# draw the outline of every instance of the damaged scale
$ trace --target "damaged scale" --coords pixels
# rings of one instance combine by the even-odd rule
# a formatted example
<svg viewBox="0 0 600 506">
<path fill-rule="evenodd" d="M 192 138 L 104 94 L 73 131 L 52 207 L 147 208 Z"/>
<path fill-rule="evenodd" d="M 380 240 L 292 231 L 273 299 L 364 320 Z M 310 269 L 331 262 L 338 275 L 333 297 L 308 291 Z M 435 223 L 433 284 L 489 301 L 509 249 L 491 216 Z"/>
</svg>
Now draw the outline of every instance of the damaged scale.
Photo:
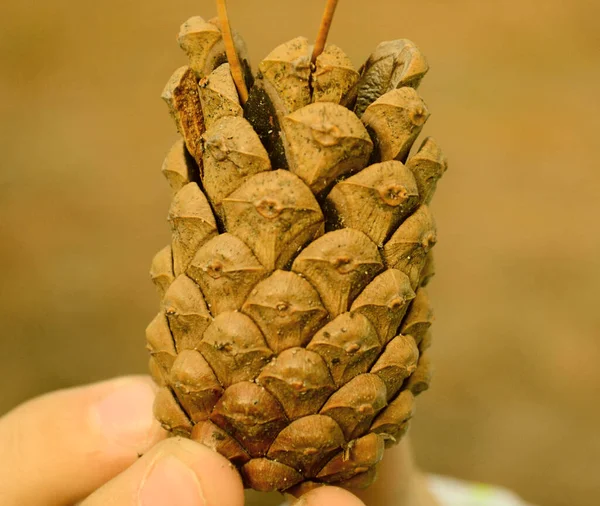
<svg viewBox="0 0 600 506">
<path fill-rule="evenodd" d="M 228 458 L 239 470 L 247 487 L 262 491 L 285 491 L 297 496 L 327 483 L 351 489 L 368 487 L 375 479 L 385 449 L 400 442 L 413 416 L 415 397 L 428 388 L 432 372 L 427 350 L 431 343 L 432 310 L 425 287 L 435 272 L 431 250 L 436 242 L 436 226 L 428 206 L 448 163 L 432 137 L 410 152 L 430 113 L 416 90 L 428 67 L 424 57 L 410 40 L 382 42 L 359 71 L 345 53 L 332 43 L 317 50 L 302 36 L 274 48 L 252 76 L 244 41 L 223 21 L 193 17 L 182 25 L 178 41 L 190 60 L 170 77 L 163 94 L 181 137 L 166 156 L 162 170 L 174 194 L 168 217 L 173 240 L 154 257 L 150 273 L 162 300 L 160 311 L 146 330 L 152 377 L 161 388 L 155 402 L 155 416 L 170 433 L 199 441 Z"/>
</svg>

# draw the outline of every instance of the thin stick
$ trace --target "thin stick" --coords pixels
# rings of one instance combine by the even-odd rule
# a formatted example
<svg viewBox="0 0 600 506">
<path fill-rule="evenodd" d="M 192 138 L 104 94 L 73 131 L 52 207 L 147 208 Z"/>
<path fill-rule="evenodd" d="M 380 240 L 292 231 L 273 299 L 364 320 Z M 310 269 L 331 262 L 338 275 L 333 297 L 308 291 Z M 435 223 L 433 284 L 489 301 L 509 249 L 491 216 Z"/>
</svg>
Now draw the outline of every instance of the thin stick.
<svg viewBox="0 0 600 506">
<path fill-rule="evenodd" d="M 338 0 L 327 0 L 327 2 L 315 44 L 311 60 L 315 64 L 317 57 L 321 54 L 324 49 L 331 25 L 335 10 L 337 6 Z"/>
<path fill-rule="evenodd" d="M 248 98 L 248 92 L 243 75 L 242 67 L 235 48 L 227 11 L 226 0 L 217 0 L 217 10 L 227 58 L 230 66 L 231 73 L 239 95 L 241 103 L 245 104 Z"/>
</svg>

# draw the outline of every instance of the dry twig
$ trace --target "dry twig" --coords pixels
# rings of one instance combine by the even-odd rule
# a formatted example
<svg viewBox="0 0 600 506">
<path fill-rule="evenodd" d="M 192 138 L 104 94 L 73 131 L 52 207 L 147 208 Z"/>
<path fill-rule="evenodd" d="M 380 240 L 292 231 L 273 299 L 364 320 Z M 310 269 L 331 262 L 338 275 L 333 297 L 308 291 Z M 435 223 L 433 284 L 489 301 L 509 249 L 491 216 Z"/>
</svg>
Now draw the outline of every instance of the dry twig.
<svg viewBox="0 0 600 506">
<path fill-rule="evenodd" d="M 338 0 L 327 0 L 327 2 L 315 44 L 311 60 L 314 64 L 317 58 L 322 52 L 324 48 L 332 22 L 333 17 L 337 6 Z"/>
<path fill-rule="evenodd" d="M 217 0 L 217 11 L 226 52 L 232 75 L 242 104 L 246 102 L 248 98 L 248 92 L 243 75 L 242 67 L 235 48 L 227 11 L 226 0 Z"/>
</svg>

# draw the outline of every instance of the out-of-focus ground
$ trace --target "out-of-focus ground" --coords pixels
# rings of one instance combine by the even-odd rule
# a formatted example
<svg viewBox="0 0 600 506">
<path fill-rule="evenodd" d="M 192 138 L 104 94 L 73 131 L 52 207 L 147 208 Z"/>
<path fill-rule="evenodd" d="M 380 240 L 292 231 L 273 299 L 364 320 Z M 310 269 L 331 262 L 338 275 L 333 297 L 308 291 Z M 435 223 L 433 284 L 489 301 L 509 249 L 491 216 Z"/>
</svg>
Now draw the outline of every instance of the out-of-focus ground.
<svg viewBox="0 0 600 506">
<path fill-rule="evenodd" d="M 437 310 L 433 351 L 438 374 L 432 390 L 420 398 L 412 434 L 419 462 L 427 470 L 509 486 L 530 501 L 547 506 L 597 505 L 600 494 L 600 302 L 599 166 L 600 3 L 589 0 L 428 1 L 414 2 L 343 0 L 329 40 L 344 47 L 358 67 L 380 40 L 404 37 L 417 41 L 433 67 L 420 90 L 433 114 L 425 129 L 444 146 L 451 164 L 434 202 L 441 240 L 436 248 L 438 273 L 430 288 Z M 177 135 L 159 95 L 172 70 L 186 62 L 174 39 L 180 23 L 193 14 L 214 15 L 213 1 L 106 0 L 102 2 L 5 0 L 0 7 L 0 264 L 3 268 L 0 290 L 0 413 L 43 391 L 146 369 L 143 330 L 157 309 L 157 298 L 146 274 L 152 254 L 168 242 L 166 216 L 170 194 L 160 172 L 161 160 Z M 245 36 L 255 63 L 276 45 L 299 34 L 315 36 L 323 1 L 229 0 L 232 22 Z"/>
</svg>

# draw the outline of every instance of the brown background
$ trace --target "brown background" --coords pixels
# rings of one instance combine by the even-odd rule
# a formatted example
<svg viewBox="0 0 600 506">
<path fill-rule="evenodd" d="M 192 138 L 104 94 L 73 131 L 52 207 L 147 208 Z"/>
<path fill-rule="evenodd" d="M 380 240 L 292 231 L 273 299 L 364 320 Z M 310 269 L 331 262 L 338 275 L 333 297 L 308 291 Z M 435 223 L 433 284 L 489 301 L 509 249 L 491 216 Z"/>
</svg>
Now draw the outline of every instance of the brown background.
<svg viewBox="0 0 600 506">
<path fill-rule="evenodd" d="M 530 501 L 549 506 L 598 504 L 600 493 L 600 312 L 597 307 L 600 281 L 598 116 L 600 112 L 599 3 L 593 0 L 422 1 L 418 2 L 342 0 L 330 39 L 345 48 L 358 67 L 380 40 L 407 37 L 418 42 L 433 67 L 420 90 L 433 114 L 425 130 L 444 146 L 452 166 L 440 186 L 434 206 L 439 225 L 438 273 L 431 290 L 437 309 L 434 352 L 438 376 L 432 391 L 420 399 L 413 434 L 420 464 L 427 469 L 468 479 L 496 482 L 514 489 Z M 2 374 L 0 413 L 39 392 L 146 368 L 143 329 L 156 310 L 157 298 L 146 274 L 152 254 L 168 242 L 166 215 L 170 193 L 158 169 L 176 134 L 159 95 L 172 70 L 185 61 L 174 40 L 180 23 L 192 14 L 215 15 L 212 0 L 51 1 L 3 0 L 0 9 L 0 266 L 0 367 Z M 247 40 L 255 63 L 276 45 L 298 34 L 314 35 L 323 1 L 230 0 L 231 19 Z"/>
</svg>

